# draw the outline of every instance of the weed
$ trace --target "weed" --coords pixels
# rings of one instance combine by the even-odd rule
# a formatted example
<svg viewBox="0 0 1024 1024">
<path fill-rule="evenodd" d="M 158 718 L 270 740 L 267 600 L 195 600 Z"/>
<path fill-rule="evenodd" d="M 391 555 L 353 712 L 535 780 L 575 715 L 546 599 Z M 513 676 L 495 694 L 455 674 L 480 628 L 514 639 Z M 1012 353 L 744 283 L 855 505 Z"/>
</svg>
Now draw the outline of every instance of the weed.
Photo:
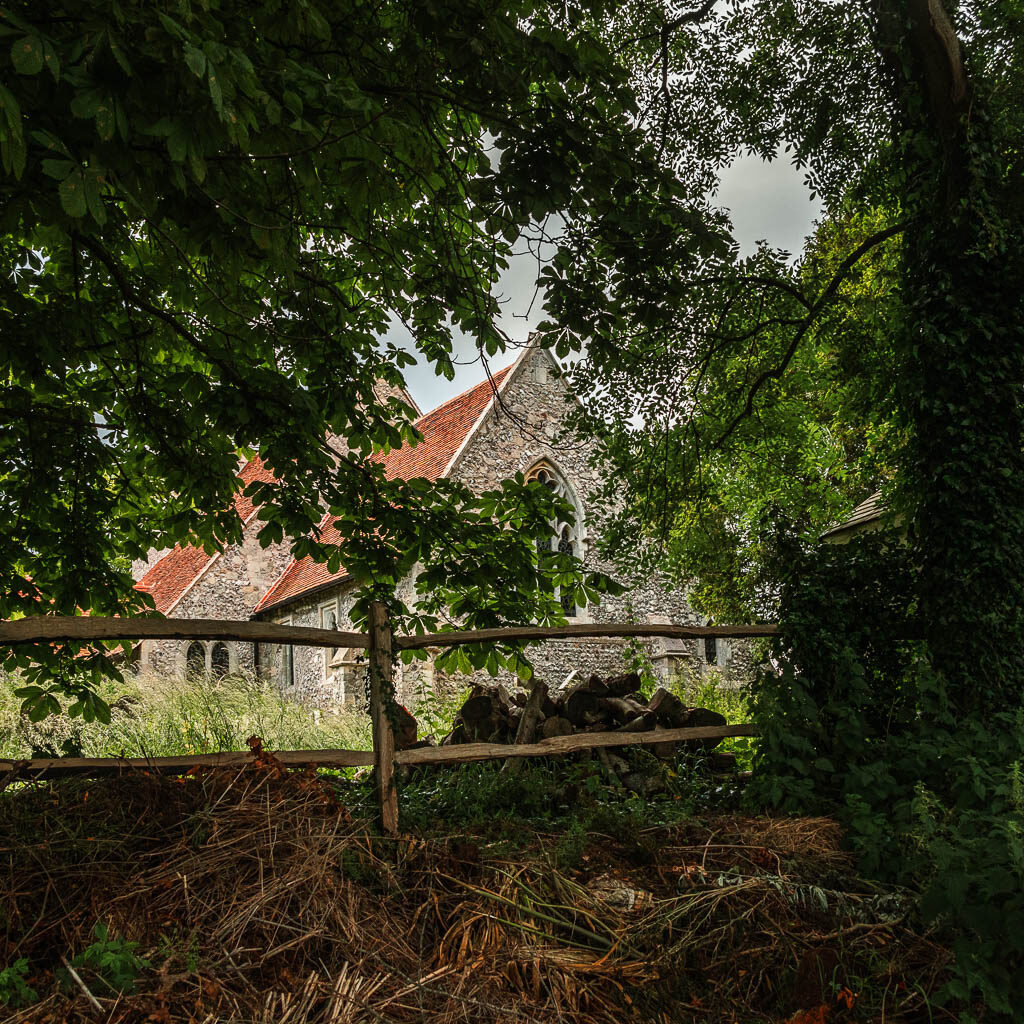
<svg viewBox="0 0 1024 1024">
<path fill-rule="evenodd" d="M 133 991 L 136 980 L 144 970 L 152 966 L 151 962 L 137 955 L 138 943 L 109 937 L 106 925 L 102 922 L 96 922 L 93 933 L 96 940 L 72 960 L 72 966 L 89 972 L 112 991 L 120 993 Z"/>
<path fill-rule="evenodd" d="M 438 739 L 451 731 L 455 717 L 470 694 L 469 687 L 464 689 L 448 692 L 435 691 L 421 695 L 411 710 L 418 723 L 420 738 L 432 733 Z"/>
<path fill-rule="evenodd" d="M 29 965 L 27 958 L 20 958 L 0 970 L 0 1005 L 16 1008 L 28 1005 L 38 1000 L 38 993 L 26 983 Z"/>
<path fill-rule="evenodd" d="M 569 870 L 579 868 L 588 842 L 588 833 L 583 821 L 575 817 L 571 822 L 562 837 L 553 848 L 553 855 L 556 866 L 561 870 Z"/>
<path fill-rule="evenodd" d="M 174 929 L 170 934 L 162 932 L 159 937 L 157 954 L 166 964 L 181 963 L 186 973 L 194 973 L 198 970 L 200 959 L 200 947 L 198 935 L 193 932 L 187 935 L 181 929 Z"/>
</svg>

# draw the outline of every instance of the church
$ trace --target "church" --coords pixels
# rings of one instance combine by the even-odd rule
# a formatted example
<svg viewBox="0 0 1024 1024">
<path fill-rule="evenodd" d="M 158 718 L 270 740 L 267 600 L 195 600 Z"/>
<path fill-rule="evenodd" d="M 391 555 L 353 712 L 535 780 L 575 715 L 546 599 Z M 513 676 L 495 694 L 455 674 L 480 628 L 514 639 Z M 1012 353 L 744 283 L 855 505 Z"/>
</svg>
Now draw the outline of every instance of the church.
<svg viewBox="0 0 1024 1024">
<path fill-rule="evenodd" d="M 414 424 L 424 440 L 388 453 L 383 464 L 389 478 L 455 479 L 480 492 L 519 472 L 556 490 L 575 507 L 575 526 L 553 526 L 552 545 L 579 556 L 587 567 L 616 575 L 614 566 L 600 560 L 597 547 L 599 525 L 588 511 L 588 496 L 601 482 L 586 445 L 558 443 L 564 420 L 574 401 L 549 351 L 531 345 L 507 368 L 420 417 Z M 243 525 L 242 541 L 213 556 L 199 548 L 178 546 L 137 567 L 137 588 L 150 594 L 162 614 L 182 618 L 256 619 L 285 624 L 347 629 L 356 586 L 343 569 L 331 574 L 325 564 L 291 557 L 287 541 L 263 549 L 256 538 L 261 524 L 251 503 L 239 493 L 234 501 Z M 136 647 L 139 669 L 166 674 L 256 672 L 275 681 L 285 695 L 316 707 L 336 708 L 361 699 L 363 691 L 362 651 L 215 641 L 146 641 Z M 681 591 L 670 591 L 654 580 L 622 581 L 628 588 L 622 596 L 606 597 L 599 606 L 563 606 L 569 622 L 625 622 L 692 624 L 698 621 Z M 613 674 L 624 670 L 627 640 L 619 638 L 552 640 L 527 649 L 536 672 L 554 687 L 571 672 Z M 705 642 L 651 639 L 642 641 L 655 672 L 667 678 L 675 671 L 740 670 L 745 652 L 741 645 L 722 640 Z M 435 677 L 433 658 L 398 667 L 397 688 L 404 703 L 413 703 L 436 688 L 462 685 L 465 680 Z M 257 458 L 242 467 L 239 478 L 246 484 L 267 472 Z M 334 525 L 329 515 L 321 525 L 323 540 L 330 544 Z M 402 583 L 402 598 L 412 602 L 412 579 Z"/>
</svg>

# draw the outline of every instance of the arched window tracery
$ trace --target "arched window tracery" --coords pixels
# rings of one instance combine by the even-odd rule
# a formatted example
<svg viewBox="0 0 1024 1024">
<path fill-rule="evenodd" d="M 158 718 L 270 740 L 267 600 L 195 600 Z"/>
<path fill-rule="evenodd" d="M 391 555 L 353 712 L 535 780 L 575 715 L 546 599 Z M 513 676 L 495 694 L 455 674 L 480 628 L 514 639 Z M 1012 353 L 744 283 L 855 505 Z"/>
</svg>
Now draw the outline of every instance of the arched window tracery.
<svg viewBox="0 0 1024 1024">
<path fill-rule="evenodd" d="M 582 532 L 582 511 L 574 495 L 559 472 L 546 460 L 534 466 L 526 476 L 527 483 L 535 481 L 547 487 L 573 506 L 575 523 L 571 525 L 560 521 L 552 521 L 550 534 L 536 539 L 538 558 L 553 551 L 572 556 L 583 557 Z M 579 611 L 571 594 L 560 595 L 556 593 L 566 616 L 571 619 L 579 617 Z"/>
<path fill-rule="evenodd" d="M 204 645 L 197 641 L 193 641 L 187 647 L 185 659 L 185 672 L 188 677 L 203 676 L 206 671 L 206 654 Z"/>
</svg>

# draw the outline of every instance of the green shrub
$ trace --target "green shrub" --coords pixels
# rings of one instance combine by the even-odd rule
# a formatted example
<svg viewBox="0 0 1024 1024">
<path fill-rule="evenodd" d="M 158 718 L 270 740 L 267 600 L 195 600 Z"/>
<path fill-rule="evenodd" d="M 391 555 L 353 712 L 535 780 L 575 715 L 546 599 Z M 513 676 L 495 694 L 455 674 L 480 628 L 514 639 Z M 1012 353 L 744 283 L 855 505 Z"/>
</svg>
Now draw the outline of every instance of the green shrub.
<svg viewBox="0 0 1024 1024">
<path fill-rule="evenodd" d="M 796 567 L 784 592 L 780 617 L 782 633 L 771 649 L 778 670 L 764 668 L 754 683 L 751 710 L 761 732 L 755 755 L 755 775 L 746 795 L 753 804 L 800 813 L 837 813 L 866 873 L 916 887 L 923 917 L 941 929 L 956 953 L 955 975 L 942 997 L 960 1005 L 962 1022 L 975 1021 L 969 1007 L 983 1005 L 986 1020 L 1022 1020 L 1017 994 L 1024 988 L 1024 808 L 1021 767 L 1024 762 L 1024 709 L 1008 708 L 981 721 L 954 714 L 943 680 L 930 667 L 922 644 L 915 640 L 915 571 L 905 547 L 893 535 L 875 534 L 814 552 Z"/>
</svg>

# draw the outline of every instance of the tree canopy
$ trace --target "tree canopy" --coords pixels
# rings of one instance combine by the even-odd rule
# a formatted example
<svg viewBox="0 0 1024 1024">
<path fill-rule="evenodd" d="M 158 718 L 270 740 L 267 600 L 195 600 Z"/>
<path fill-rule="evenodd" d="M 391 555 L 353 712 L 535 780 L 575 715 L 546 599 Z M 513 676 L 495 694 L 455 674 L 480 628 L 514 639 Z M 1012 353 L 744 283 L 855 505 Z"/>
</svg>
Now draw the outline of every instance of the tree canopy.
<svg viewBox="0 0 1024 1024">
<path fill-rule="evenodd" d="M 486 356 L 505 346 L 492 288 L 514 244 L 542 231 L 554 213 L 603 245 L 602 276 L 634 277 L 667 230 L 699 249 L 712 238 L 637 126 L 638 105 L 626 72 L 597 26 L 615 10 L 528 2 L 237 3 L 154 5 L 134 0 L 101 8 L 85 0 L 49 4 L 13 3 L 1 11 L 0 241 L 9 270 L 0 286 L 4 336 L 0 420 L 0 617 L 51 612 L 123 613 L 147 607 L 124 568 L 129 560 L 178 541 L 221 547 L 239 537 L 232 505 L 240 459 L 257 453 L 275 479 L 251 484 L 247 493 L 261 508 L 263 542 L 288 538 L 295 553 L 340 562 L 379 596 L 417 562 L 430 569 L 417 615 L 485 625 L 561 614 L 552 589 L 573 584 L 594 595 L 573 561 L 559 555 L 538 575 L 530 540 L 552 514 L 551 496 L 519 480 L 481 497 L 452 482 L 386 481 L 374 452 L 415 440 L 408 405 L 385 394 L 415 357 L 451 376 L 453 331 L 467 332 Z M 319 545 L 316 529 L 325 506 L 341 518 L 342 547 Z M 70 673 L 69 651 L 37 650 L 47 672 Z M 414 353 L 385 340 L 390 324 L 401 322 L 413 337 Z M 610 301 L 595 290 L 590 299 L 597 317 Z M 78 657 L 73 675 L 106 663 Z"/>
<path fill-rule="evenodd" d="M 581 388 L 597 395 L 588 428 L 605 433 L 607 452 L 634 483 L 630 513 L 668 546 L 668 554 L 715 614 L 770 608 L 787 544 L 812 545 L 823 525 L 883 481 L 892 507 L 902 512 L 921 566 L 921 608 L 936 654 L 962 687 L 983 663 L 989 696 L 1019 693 L 1024 665 L 992 662 L 963 637 L 1015 651 L 1020 601 L 1004 602 L 1024 586 L 1021 390 L 1024 379 L 1020 281 L 1024 264 L 1021 212 L 1022 15 L 1016 3 L 944 5 L 937 0 L 781 4 L 756 0 L 681 12 L 655 5 L 626 5 L 611 28 L 647 102 L 644 128 L 693 201 L 707 194 L 719 165 L 739 151 L 794 161 L 825 205 L 825 219 L 807 251 L 794 261 L 765 247 L 743 259 L 735 245 L 695 259 L 690 248 L 667 245 L 641 282 L 605 281 L 616 300 L 614 319 L 596 322 L 585 315 L 601 268 L 602 246 L 580 233 L 574 253 L 548 273 L 558 283 L 547 331 L 588 335 L 587 352 L 576 373 Z M 946 597 L 956 588 L 964 598 L 952 608 Z"/>
</svg>

